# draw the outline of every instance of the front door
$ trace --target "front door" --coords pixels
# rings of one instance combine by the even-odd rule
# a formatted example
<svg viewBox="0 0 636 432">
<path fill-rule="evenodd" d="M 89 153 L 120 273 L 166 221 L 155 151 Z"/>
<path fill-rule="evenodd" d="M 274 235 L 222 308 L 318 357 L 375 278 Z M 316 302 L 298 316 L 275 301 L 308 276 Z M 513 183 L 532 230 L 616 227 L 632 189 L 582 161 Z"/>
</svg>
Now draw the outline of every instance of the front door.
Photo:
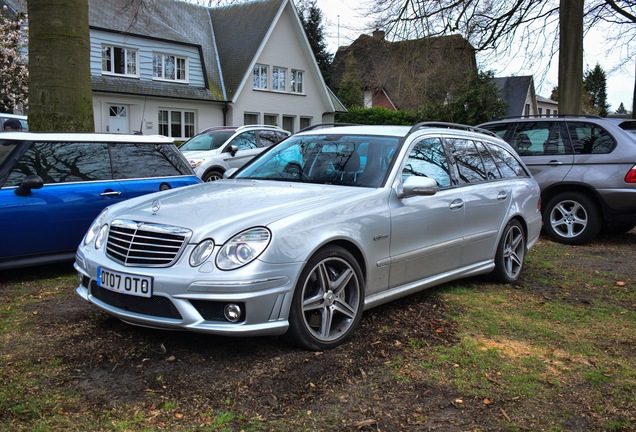
<svg viewBox="0 0 636 432">
<path fill-rule="evenodd" d="M 128 134 L 129 130 L 128 107 L 121 105 L 110 105 L 109 109 L 108 132 L 116 134 Z"/>
</svg>

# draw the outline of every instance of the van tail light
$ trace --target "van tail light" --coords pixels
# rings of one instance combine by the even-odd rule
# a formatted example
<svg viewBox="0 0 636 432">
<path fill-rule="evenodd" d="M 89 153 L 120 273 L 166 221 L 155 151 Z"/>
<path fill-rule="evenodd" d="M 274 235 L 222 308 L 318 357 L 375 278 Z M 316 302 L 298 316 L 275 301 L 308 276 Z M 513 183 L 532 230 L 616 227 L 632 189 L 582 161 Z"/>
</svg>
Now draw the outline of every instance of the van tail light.
<svg viewBox="0 0 636 432">
<path fill-rule="evenodd" d="M 625 177 L 625 182 L 628 183 L 636 183 L 636 166 L 635 164 L 628 172 Z"/>
</svg>

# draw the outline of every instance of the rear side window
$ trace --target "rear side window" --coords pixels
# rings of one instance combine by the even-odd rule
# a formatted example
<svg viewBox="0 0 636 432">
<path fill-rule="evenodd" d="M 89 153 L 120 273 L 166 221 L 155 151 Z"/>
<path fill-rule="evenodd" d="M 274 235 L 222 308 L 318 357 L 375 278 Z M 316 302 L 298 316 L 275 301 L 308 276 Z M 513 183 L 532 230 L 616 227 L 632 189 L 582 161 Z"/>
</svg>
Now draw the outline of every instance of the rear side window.
<svg viewBox="0 0 636 432">
<path fill-rule="evenodd" d="M 111 167 L 106 144 L 97 143 L 57 143 L 35 142 L 19 159 L 9 175 L 5 186 L 17 186 L 29 175 L 39 175 L 43 180 L 45 184 L 105 180 L 112 179 Z"/>
<path fill-rule="evenodd" d="M 610 133 L 600 126 L 596 124 L 587 122 L 568 122 L 568 130 L 575 154 L 606 154 L 612 152 L 616 146 L 616 142 Z"/>
<path fill-rule="evenodd" d="M 528 175 L 521 164 L 514 155 L 507 150 L 491 143 L 485 143 L 492 155 L 503 178 L 524 177 Z"/>
<path fill-rule="evenodd" d="M 162 144 L 147 144 L 119 143 L 117 144 L 109 144 L 110 156 L 112 160 L 113 172 L 113 178 L 118 179 L 146 178 L 170 176 L 187 175 L 191 174 L 191 169 L 173 146 Z"/>
<path fill-rule="evenodd" d="M 509 142 L 518 154 L 522 156 L 557 155 L 571 154 L 572 151 L 567 139 L 567 135 L 564 131 L 562 122 L 536 121 L 538 122 L 519 122 Z"/>
<path fill-rule="evenodd" d="M 456 165 L 459 177 L 460 183 L 475 183 L 485 181 L 489 179 L 488 172 L 484 165 L 481 154 L 473 141 L 462 139 L 449 139 L 450 148 Z"/>
<path fill-rule="evenodd" d="M 259 147 L 268 147 L 272 145 L 276 144 L 284 139 L 287 136 L 279 132 L 273 131 L 261 131 L 257 134 L 259 134 Z"/>
</svg>

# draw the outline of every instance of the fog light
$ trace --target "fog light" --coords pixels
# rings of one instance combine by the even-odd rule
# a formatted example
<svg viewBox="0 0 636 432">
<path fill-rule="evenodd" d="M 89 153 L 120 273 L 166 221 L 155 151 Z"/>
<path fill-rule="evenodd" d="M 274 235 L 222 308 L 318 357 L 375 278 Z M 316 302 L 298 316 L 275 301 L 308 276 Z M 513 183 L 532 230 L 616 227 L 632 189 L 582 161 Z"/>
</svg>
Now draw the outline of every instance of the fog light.
<svg viewBox="0 0 636 432">
<path fill-rule="evenodd" d="M 238 305 L 234 304 L 229 304 L 225 306 L 224 313 L 226 319 L 230 322 L 238 322 L 241 318 L 241 309 Z"/>
<path fill-rule="evenodd" d="M 82 273 L 78 272 L 77 273 L 77 277 L 78 285 L 81 286 L 83 285 L 83 277 Z"/>
</svg>

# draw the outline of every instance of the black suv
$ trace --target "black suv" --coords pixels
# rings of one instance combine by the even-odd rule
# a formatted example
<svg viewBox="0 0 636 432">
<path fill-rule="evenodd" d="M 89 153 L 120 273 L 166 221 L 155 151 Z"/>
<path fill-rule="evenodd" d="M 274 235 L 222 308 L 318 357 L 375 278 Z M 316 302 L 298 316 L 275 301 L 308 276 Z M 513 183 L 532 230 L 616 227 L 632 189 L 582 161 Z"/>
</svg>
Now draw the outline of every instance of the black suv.
<svg viewBox="0 0 636 432">
<path fill-rule="evenodd" d="M 618 120 L 589 116 L 560 116 L 547 118 L 510 118 L 488 122 L 478 126 L 496 133 L 510 144 L 519 154 L 537 180 L 542 190 L 543 218 L 544 229 L 554 240 L 567 244 L 583 244 L 593 239 L 605 225 L 615 230 L 628 231 L 636 226 L 636 141 L 633 132 L 636 127 L 636 120 Z"/>
</svg>

